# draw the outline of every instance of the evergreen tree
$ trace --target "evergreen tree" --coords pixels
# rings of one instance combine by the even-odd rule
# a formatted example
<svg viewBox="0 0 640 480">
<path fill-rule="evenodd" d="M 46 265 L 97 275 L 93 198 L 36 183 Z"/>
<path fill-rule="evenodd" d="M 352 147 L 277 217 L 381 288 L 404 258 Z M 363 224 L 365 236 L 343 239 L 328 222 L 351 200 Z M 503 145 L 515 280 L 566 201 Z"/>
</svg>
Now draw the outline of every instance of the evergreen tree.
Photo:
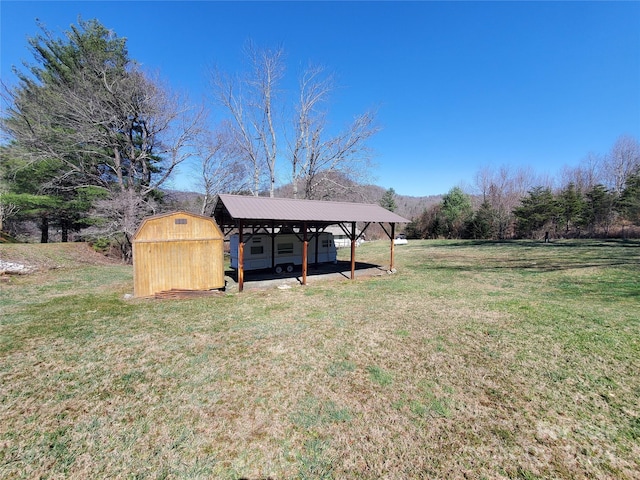
<svg viewBox="0 0 640 480">
<path fill-rule="evenodd" d="M 382 207 L 392 212 L 396 211 L 397 205 L 395 199 L 396 192 L 393 188 L 389 188 L 385 193 L 381 199 L 379 203 Z"/>
<path fill-rule="evenodd" d="M 41 242 L 46 243 L 49 239 L 48 228 L 53 227 L 61 232 L 61 241 L 68 241 L 70 232 L 76 232 L 92 223 L 90 212 L 93 200 L 104 193 L 89 185 L 77 185 L 75 180 L 65 177 L 64 162 L 54 158 L 28 163 L 23 157 L 12 155 L 13 145 L 2 149 L 0 165 L 3 167 L 0 173 L 6 187 L 7 194 L 11 195 L 12 201 L 17 208 L 16 218 L 20 220 L 34 220 L 41 230 Z"/>
<path fill-rule="evenodd" d="M 469 236 L 474 239 L 491 239 L 496 238 L 497 234 L 494 220 L 497 214 L 495 210 L 488 201 L 485 200 L 474 214 L 472 218 L 469 222 L 466 229 Z"/>
<path fill-rule="evenodd" d="M 417 221 L 413 220 L 411 222 L 406 225 L 405 232 L 406 238 L 411 239 L 417 239 L 421 238 L 421 233 L 419 229 Z"/>
<path fill-rule="evenodd" d="M 607 236 L 610 225 L 613 218 L 614 194 L 602 184 L 596 184 L 586 195 L 585 215 L 584 222 L 589 229 L 591 236 L 595 235 L 601 229 Z"/>
<path fill-rule="evenodd" d="M 619 207 L 621 215 L 627 220 L 636 225 L 640 225 L 640 172 L 628 176 L 624 188 L 619 200 Z"/>
<path fill-rule="evenodd" d="M 458 187 L 453 187 L 448 193 L 444 195 L 442 203 L 442 213 L 445 221 L 447 236 L 451 238 L 459 238 L 463 235 L 464 227 L 466 223 L 472 215 L 472 207 L 470 198 Z"/>
<path fill-rule="evenodd" d="M 521 206 L 517 207 L 514 211 L 517 221 L 517 232 L 519 236 L 526 237 L 533 237 L 542 229 L 554 229 L 559 215 L 559 208 L 550 188 L 546 187 L 538 186 L 529 191 L 528 196 L 521 200 Z"/>
<path fill-rule="evenodd" d="M 560 194 L 558 200 L 558 205 L 560 213 L 560 218 L 563 220 L 565 228 L 565 234 L 569 234 L 570 227 L 580 225 L 585 206 L 583 198 L 572 181 Z"/>
</svg>

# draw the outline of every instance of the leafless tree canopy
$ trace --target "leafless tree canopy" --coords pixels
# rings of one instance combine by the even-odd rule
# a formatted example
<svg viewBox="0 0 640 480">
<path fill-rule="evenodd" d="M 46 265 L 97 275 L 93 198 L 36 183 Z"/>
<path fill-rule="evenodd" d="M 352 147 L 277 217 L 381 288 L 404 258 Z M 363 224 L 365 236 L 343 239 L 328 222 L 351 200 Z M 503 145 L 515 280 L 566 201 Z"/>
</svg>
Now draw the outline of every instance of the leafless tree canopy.
<svg viewBox="0 0 640 480">
<path fill-rule="evenodd" d="M 640 143 L 633 137 L 626 135 L 622 135 L 616 141 L 607 154 L 589 153 L 577 167 L 565 168 L 562 173 L 561 180 L 563 185 L 573 183 L 579 192 L 585 192 L 599 184 L 606 187 L 618 196 L 624 189 L 625 183 L 630 175 L 637 173 L 640 168 Z"/>
<path fill-rule="evenodd" d="M 198 176 L 203 196 L 200 213 L 204 215 L 211 215 L 215 197 L 219 193 L 236 193 L 249 190 L 250 186 L 247 180 L 249 177 L 246 163 L 239 160 L 237 143 L 230 138 L 234 134 L 233 127 L 223 123 L 215 132 L 206 132 L 198 142 L 198 156 L 201 160 Z"/>
<path fill-rule="evenodd" d="M 266 183 L 271 196 L 274 196 L 276 177 L 276 163 L 278 156 L 278 120 L 275 109 L 278 101 L 279 85 L 284 75 L 284 50 L 280 48 L 275 50 L 260 50 L 250 43 L 245 50 L 250 63 L 250 72 L 240 77 L 231 77 L 217 70 L 210 74 L 214 98 L 231 116 L 228 139 L 235 144 L 230 148 L 237 153 L 252 171 L 252 193 L 257 196 Z"/>
<path fill-rule="evenodd" d="M 603 170 L 603 174 L 606 185 L 615 193 L 619 194 L 623 191 L 627 178 L 631 175 L 637 172 L 640 167 L 640 144 L 635 138 L 625 135 L 618 138 L 605 159 Z"/>
<path fill-rule="evenodd" d="M 274 50 L 260 50 L 250 45 L 247 52 L 251 67 L 250 72 L 244 76 L 232 77 L 217 71 L 212 74 L 212 83 L 215 99 L 230 114 L 232 127 L 229 138 L 234 144 L 234 149 L 253 173 L 251 191 L 255 196 L 265 189 L 274 197 L 278 168 L 277 161 L 285 156 L 290 169 L 287 177 L 291 179 L 294 197 L 319 198 L 334 189 L 347 189 L 352 187 L 353 182 L 366 178 L 371 166 L 371 154 L 366 142 L 379 130 L 375 123 L 375 112 L 369 112 L 359 115 L 339 134 L 330 134 L 327 120 L 326 103 L 335 87 L 333 77 L 319 67 L 309 67 L 300 76 L 298 96 L 292 101 L 280 87 L 284 76 L 284 52 L 282 48 Z M 283 117 L 282 112 L 294 111 L 293 117 Z M 344 178 L 349 182 L 339 182 Z"/>
<path fill-rule="evenodd" d="M 513 169 L 508 166 L 504 165 L 495 170 L 489 167 L 482 167 L 475 175 L 475 186 L 483 201 L 489 205 L 493 213 L 492 224 L 498 238 L 506 238 L 512 234 L 513 224 L 513 217 L 512 213 L 528 190 L 538 183 L 538 179 L 530 168 Z"/>
<path fill-rule="evenodd" d="M 602 182 L 602 176 L 601 172 L 603 167 L 604 161 L 602 156 L 594 153 L 589 153 L 577 167 L 565 168 L 561 175 L 561 184 L 566 185 L 573 184 L 579 192 L 586 192 L 596 185 Z"/>
<path fill-rule="evenodd" d="M 327 132 L 327 115 L 322 108 L 334 88 L 333 77 L 324 75 L 324 69 L 317 67 L 310 67 L 301 75 L 299 101 L 296 107 L 296 118 L 294 124 L 294 140 L 289 154 L 292 167 L 292 180 L 294 197 L 298 197 L 301 186 L 305 199 L 320 199 L 326 190 L 346 188 L 350 186 L 342 182 L 335 182 L 335 179 L 347 179 L 356 182 L 366 176 L 371 166 L 371 152 L 366 143 L 379 129 L 375 123 L 375 112 L 369 112 L 356 116 L 352 123 L 335 136 Z"/>
</svg>

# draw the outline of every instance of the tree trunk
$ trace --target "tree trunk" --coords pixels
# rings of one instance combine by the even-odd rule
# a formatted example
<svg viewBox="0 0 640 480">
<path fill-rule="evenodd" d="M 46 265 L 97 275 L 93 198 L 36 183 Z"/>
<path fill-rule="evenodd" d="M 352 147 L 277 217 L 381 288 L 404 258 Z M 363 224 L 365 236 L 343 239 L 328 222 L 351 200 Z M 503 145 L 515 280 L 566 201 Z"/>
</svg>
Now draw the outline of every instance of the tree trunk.
<svg viewBox="0 0 640 480">
<path fill-rule="evenodd" d="M 257 165 L 254 169 L 254 190 L 253 195 L 257 197 L 258 195 L 259 197 L 260 183 L 260 171 Z"/>
<path fill-rule="evenodd" d="M 41 234 L 41 243 L 48 243 L 49 235 L 49 223 L 48 219 L 45 215 L 41 220 L 41 226 L 40 224 Z"/>
<path fill-rule="evenodd" d="M 62 221 L 61 226 L 61 242 L 65 242 L 64 243 L 68 242 L 68 240 L 69 226 L 67 221 Z"/>
</svg>

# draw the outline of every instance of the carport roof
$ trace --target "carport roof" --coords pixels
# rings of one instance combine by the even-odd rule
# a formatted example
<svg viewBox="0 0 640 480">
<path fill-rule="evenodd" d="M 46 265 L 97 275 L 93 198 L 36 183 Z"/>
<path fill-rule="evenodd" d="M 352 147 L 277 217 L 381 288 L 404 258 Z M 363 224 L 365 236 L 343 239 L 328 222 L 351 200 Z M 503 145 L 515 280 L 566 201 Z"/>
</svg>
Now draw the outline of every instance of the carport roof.
<svg viewBox="0 0 640 480">
<path fill-rule="evenodd" d="M 247 196 L 220 194 L 217 199 L 214 211 L 214 216 L 219 226 L 230 226 L 241 220 L 245 223 L 257 223 L 274 222 L 288 223 L 305 222 L 328 225 L 333 224 L 356 222 L 381 223 L 410 223 L 408 220 L 378 205 L 342 202 Z"/>
</svg>

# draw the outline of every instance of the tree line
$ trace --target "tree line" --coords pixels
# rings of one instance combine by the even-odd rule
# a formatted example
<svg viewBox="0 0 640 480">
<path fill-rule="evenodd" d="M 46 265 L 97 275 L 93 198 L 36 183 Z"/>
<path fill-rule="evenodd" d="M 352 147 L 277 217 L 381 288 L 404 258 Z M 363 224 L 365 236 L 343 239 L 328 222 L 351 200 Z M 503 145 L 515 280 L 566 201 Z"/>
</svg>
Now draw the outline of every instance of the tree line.
<svg viewBox="0 0 640 480">
<path fill-rule="evenodd" d="M 59 38 L 42 26 L 41 33 L 28 40 L 34 61 L 22 70 L 13 67 L 18 82 L 13 88 L 3 83 L 2 100 L 6 106 L 0 121 L 3 137 L 0 147 L 0 229 L 16 233 L 27 222 L 37 223 L 42 243 L 48 241 L 50 229 L 59 230 L 62 241 L 68 241 L 71 233 L 82 232 L 85 237 L 117 243 L 126 259 L 130 254 L 133 235 L 143 217 L 171 209 L 166 186 L 179 165 L 187 160 L 200 166 L 193 172 L 194 186 L 203 191 L 199 212 L 208 216 L 217 193 L 237 193 L 274 196 L 277 176 L 284 174 L 293 186 L 293 197 L 319 199 L 353 188 L 371 170 L 367 140 L 378 131 L 373 110 L 357 116 L 342 131 L 329 130 L 326 108 L 335 83 L 331 74 L 323 67 L 309 66 L 300 75 L 296 94 L 287 94 L 283 86 L 286 71 L 283 49 L 261 49 L 248 42 L 245 51 L 249 67 L 246 72 L 230 74 L 214 68 L 209 74 L 211 101 L 198 105 L 177 94 L 130 58 L 125 40 L 96 20 L 80 20 Z M 211 110 L 222 120 L 213 124 Z"/>
<path fill-rule="evenodd" d="M 476 175 L 474 185 L 465 191 L 460 187 L 453 187 L 439 203 L 427 209 L 407 226 L 407 235 L 411 238 L 458 238 L 481 239 L 544 238 L 548 236 L 559 238 L 626 236 L 640 236 L 640 145 L 634 137 L 621 136 L 606 155 L 589 154 L 577 168 L 565 168 L 559 181 L 538 177 L 529 169 L 512 170 L 506 166 L 498 169 L 482 168 Z"/>
</svg>

